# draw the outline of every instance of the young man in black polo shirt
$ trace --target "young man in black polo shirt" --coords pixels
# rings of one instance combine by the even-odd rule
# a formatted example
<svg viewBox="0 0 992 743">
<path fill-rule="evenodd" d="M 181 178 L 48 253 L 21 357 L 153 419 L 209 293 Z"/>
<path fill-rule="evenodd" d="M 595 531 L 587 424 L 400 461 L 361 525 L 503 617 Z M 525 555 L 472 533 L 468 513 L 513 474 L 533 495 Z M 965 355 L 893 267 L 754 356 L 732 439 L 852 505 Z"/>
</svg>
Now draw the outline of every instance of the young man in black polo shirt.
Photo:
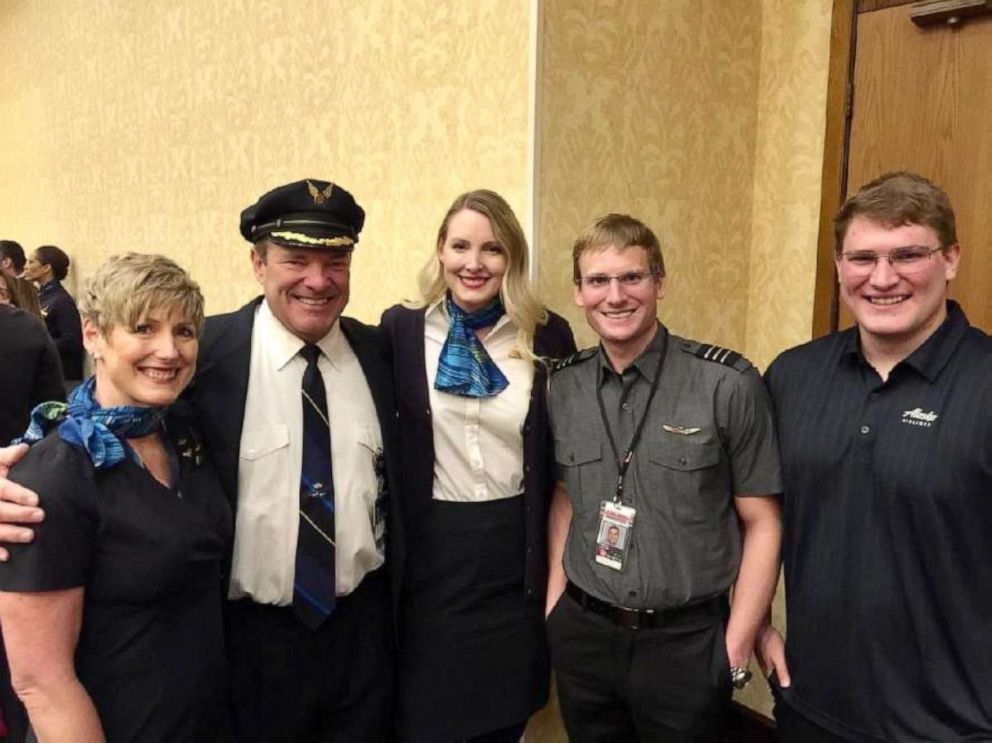
<svg viewBox="0 0 992 743">
<path fill-rule="evenodd" d="M 831 741 L 992 741 L 992 558 L 992 338 L 969 324 L 959 305 L 947 299 L 947 287 L 958 271 L 960 252 L 948 195 L 919 175 L 893 172 L 869 183 L 844 203 L 835 219 L 837 268 L 841 298 L 858 323 L 856 327 L 784 352 L 765 375 L 776 411 L 784 481 L 784 537 L 788 638 L 784 650 L 779 633 L 767 627 L 758 643 L 766 664 L 774 668 L 779 728 L 785 743 Z"/>
</svg>

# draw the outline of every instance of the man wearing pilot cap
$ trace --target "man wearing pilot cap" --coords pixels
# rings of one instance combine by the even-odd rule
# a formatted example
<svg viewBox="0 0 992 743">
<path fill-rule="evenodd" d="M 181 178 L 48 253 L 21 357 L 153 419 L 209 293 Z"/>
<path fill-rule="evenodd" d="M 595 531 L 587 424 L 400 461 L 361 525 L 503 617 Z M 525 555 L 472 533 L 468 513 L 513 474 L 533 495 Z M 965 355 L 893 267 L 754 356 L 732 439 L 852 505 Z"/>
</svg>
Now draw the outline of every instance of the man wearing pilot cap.
<svg viewBox="0 0 992 743">
<path fill-rule="evenodd" d="M 195 406 L 207 449 L 235 513 L 235 535 L 226 587 L 226 619 L 232 713 L 237 741 L 382 741 L 391 739 L 393 672 L 393 627 L 384 546 L 387 512 L 397 490 L 389 485 L 385 463 L 394 415 L 390 371 L 380 352 L 377 330 L 340 315 L 348 301 L 351 256 L 364 222 L 364 212 L 349 192 L 332 183 L 312 179 L 284 185 L 269 192 L 241 213 L 240 232 L 252 244 L 251 263 L 264 294 L 233 313 L 206 318 L 196 376 L 183 398 Z M 4 522 L 38 522 L 40 509 L 7 505 Z M 17 485 L 0 480 L 3 499 L 23 503 L 29 499 Z M 5 525 L 0 535 L 6 542 L 24 541 L 24 533 Z M 401 569 L 391 557 L 391 572 L 397 586 Z"/>
<path fill-rule="evenodd" d="M 201 348 L 199 369 L 190 392 L 221 479 L 235 509 L 236 527 L 228 590 L 228 637 L 234 722 L 240 739 L 275 741 L 323 740 L 373 741 L 387 739 L 392 699 L 392 626 L 384 547 L 388 494 L 384 456 L 394 413 L 389 371 L 380 354 L 376 330 L 340 315 L 348 301 L 351 256 L 364 223 L 364 212 L 347 190 L 329 182 L 310 179 L 274 188 L 241 213 L 240 232 L 253 246 L 250 260 L 264 294 L 234 313 L 208 318 Z"/>
</svg>

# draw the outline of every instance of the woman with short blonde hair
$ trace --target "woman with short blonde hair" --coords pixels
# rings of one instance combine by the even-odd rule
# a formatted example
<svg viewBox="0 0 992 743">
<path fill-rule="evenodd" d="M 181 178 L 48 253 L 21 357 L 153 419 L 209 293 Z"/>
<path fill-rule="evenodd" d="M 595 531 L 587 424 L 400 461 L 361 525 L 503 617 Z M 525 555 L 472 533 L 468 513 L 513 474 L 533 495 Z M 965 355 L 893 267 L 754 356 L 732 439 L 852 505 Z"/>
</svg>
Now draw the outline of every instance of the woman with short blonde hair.
<svg viewBox="0 0 992 743">
<path fill-rule="evenodd" d="M 168 257 L 130 253 L 109 260 L 92 275 L 81 296 L 84 344 L 94 360 L 95 375 L 74 390 L 67 404 L 45 403 L 36 408 L 25 440 L 34 445 L 9 476 L 37 492 L 46 515 L 30 544 L 11 546 L 12 560 L 0 566 L 0 619 L 14 684 L 40 741 L 214 741 L 227 739 L 225 667 L 221 621 L 220 567 L 233 532 L 230 508 L 211 467 L 206 464 L 198 432 L 177 399 L 194 374 L 204 302 L 197 284 Z"/>
</svg>

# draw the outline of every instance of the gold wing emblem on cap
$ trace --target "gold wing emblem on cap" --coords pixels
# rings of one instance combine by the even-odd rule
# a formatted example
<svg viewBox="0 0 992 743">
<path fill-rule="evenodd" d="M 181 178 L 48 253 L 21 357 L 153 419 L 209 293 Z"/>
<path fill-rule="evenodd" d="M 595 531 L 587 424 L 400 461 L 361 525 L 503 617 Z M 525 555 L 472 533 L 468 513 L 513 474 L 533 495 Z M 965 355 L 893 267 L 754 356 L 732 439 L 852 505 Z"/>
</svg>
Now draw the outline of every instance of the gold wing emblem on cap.
<svg viewBox="0 0 992 743">
<path fill-rule="evenodd" d="M 309 192 L 317 205 L 321 205 L 327 202 L 331 196 L 335 185 L 331 183 L 322 191 L 316 187 L 313 183 L 307 180 L 307 184 Z"/>
</svg>

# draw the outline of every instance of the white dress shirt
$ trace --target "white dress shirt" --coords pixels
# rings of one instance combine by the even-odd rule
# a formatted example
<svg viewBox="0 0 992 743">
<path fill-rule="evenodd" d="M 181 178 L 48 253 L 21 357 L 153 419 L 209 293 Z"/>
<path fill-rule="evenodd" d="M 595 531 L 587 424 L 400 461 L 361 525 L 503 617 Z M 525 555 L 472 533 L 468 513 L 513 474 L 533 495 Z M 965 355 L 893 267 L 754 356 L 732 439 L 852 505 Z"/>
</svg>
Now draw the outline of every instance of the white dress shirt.
<svg viewBox="0 0 992 743">
<path fill-rule="evenodd" d="M 443 300 L 428 307 L 425 316 L 425 355 L 435 452 L 433 498 L 437 500 L 469 502 L 490 501 L 519 495 L 523 489 L 523 426 L 529 408 L 534 372 L 532 362 L 510 356 L 517 343 L 517 328 L 506 315 L 500 318 L 482 342 L 491 358 L 508 380 L 509 386 L 496 396 L 480 398 L 464 397 L 436 390 L 434 386 L 440 355 L 449 330 L 448 316 Z"/>
<path fill-rule="evenodd" d="M 250 598 L 259 603 L 288 605 L 292 603 L 299 514 L 303 419 L 300 387 L 307 363 L 298 353 L 305 343 L 285 328 L 263 300 L 257 309 L 252 333 L 250 371 L 241 439 L 238 478 L 238 503 L 229 598 Z M 379 485 L 375 469 L 375 460 L 381 461 L 382 437 L 371 393 L 359 362 L 337 323 L 318 344 L 322 352 L 318 365 L 324 380 L 329 414 L 335 507 L 336 569 L 336 594 L 345 596 L 358 586 L 365 574 L 382 565 L 384 526 L 376 508 Z"/>
</svg>

